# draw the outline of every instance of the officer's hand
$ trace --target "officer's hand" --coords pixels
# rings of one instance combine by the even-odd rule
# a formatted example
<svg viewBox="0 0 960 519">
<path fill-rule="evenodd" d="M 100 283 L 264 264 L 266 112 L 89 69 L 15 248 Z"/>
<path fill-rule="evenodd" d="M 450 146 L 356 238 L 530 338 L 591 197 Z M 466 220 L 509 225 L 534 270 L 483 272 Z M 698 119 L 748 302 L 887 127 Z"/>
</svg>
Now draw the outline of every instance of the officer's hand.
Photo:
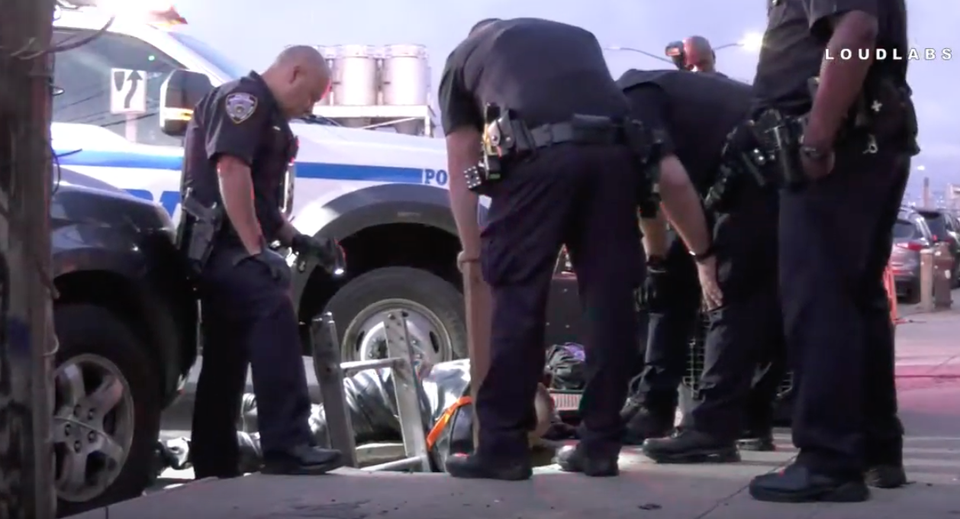
<svg viewBox="0 0 960 519">
<path fill-rule="evenodd" d="M 318 261 L 321 267 L 331 274 L 341 274 L 346 268 L 345 256 L 339 244 L 334 240 L 327 238 L 316 238 L 303 234 L 299 234 L 292 239 L 291 248 L 298 257 L 304 259 L 309 257 L 314 258 Z"/>
<path fill-rule="evenodd" d="M 280 254 L 268 248 L 264 248 L 260 252 L 249 257 L 250 260 L 258 262 L 265 266 L 269 269 L 272 278 L 284 285 L 289 284 L 292 276 L 291 268 Z"/>
<path fill-rule="evenodd" d="M 647 266 L 646 276 L 640 293 L 641 299 L 641 303 L 648 311 L 655 312 L 662 312 L 665 305 L 665 300 L 669 291 L 669 287 L 668 272 L 665 266 L 659 263 L 648 263 Z"/>
<path fill-rule="evenodd" d="M 817 180 L 826 177 L 833 171 L 835 162 L 835 156 L 832 151 L 821 159 L 814 159 L 806 155 L 801 155 L 802 166 L 807 177 L 812 180 Z"/>
<path fill-rule="evenodd" d="M 711 310 L 717 308 L 723 304 L 723 298 L 721 290 L 717 280 L 716 258 L 712 256 L 697 262 L 698 275 L 704 299 L 707 309 Z"/>
<path fill-rule="evenodd" d="M 461 251 L 457 256 L 457 267 L 460 272 L 463 273 L 467 264 L 472 263 L 477 263 L 479 260 L 479 254 L 468 254 L 467 251 Z"/>
</svg>

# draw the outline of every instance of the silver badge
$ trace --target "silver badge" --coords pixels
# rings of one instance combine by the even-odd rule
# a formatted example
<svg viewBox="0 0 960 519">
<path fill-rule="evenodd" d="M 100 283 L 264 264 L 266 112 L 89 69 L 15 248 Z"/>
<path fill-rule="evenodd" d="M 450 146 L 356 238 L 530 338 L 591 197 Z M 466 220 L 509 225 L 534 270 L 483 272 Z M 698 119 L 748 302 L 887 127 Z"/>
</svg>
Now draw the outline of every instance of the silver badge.
<svg viewBox="0 0 960 519">
<path fill-rule="evenodd" d="M 225 99 L 225 107 L 227 114 L 235 124 L 239 124 L 250 118 L 254 113 L 258 105 L 258 101 L 256 97 L 248 93 L 234 93 L 228 95 Z"/>
</svg>

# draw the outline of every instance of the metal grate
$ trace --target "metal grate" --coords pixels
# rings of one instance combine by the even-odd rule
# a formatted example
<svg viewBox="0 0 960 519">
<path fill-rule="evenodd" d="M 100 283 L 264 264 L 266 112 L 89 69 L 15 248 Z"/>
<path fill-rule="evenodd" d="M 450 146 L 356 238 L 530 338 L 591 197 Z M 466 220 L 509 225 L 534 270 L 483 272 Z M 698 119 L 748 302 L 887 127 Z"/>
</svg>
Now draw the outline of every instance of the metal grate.
<svg viewBox="0 0 960 519">
<path fill-rule="evenodd" d="M 705 359 L 705 337 L 709 322 L 706 314 L 701 312 L 698 317 L 697 324 L 688 343 L 685 372 L 681 383 L 693 392 L 694 399 L 698 397 L 700 378 L 704 369 Z M 792 391 L 794 383 L 794 377 L 792 372 L 788 372 L 779 384 L 776 397 L 780 399 Z"/>
</svg>

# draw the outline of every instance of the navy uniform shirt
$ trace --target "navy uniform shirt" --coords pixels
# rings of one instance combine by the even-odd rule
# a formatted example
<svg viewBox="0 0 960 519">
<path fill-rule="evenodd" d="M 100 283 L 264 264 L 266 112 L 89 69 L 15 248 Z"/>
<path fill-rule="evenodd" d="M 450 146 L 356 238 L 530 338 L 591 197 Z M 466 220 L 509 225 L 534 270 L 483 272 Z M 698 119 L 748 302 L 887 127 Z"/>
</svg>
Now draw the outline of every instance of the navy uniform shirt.
<svg viewBox="0 0 960 519">
<path fill-rule="evenodd" d="M 747 119 L 751 103 L 751 86 L 716 74 L 698 73 L 675 70 L 659 70 L 651 71 L 629 70 L 617 82 L 623 88 L 631 104 L 633 118 L 640 120 L 647 127 L 661 134 L 664 139 L 663 154 L 675 154 L 687 170 L 692 182 L 702 195 L 713 183 L 719 166 L 721 153 L 728 134 L 734 127 Z"/>
<path fill-rule="evenodd" d="M 877 17 L 879 24 L 877 47 L 887 50 L 890 56 L 895 52 L 905 59 L 876 61 L 871 68 L 870 74 L 882 73 L 895 75 L 899 83 L 906 84 L 906 76 L 908 49 L 905 1 L 901 0 L 767 0 L 768 22 L 754 82 L 754 91 L 759 109 L 775 107 L 787 113 L 798 115 L 808 112 L 812 104 L 808 84 L 809 78 L 818 76 L 828 42 L 832 34 L 831 19 L 850 11 L 861 11 Z"/>
<path fill-rule="evenodd" d="M 462 126 L 482 130 L 484 107 L 489 104 L 516 111 L 519 117 L 530 127 L 568 121 L 575 114 L 603 116 L 622 118 L 627 116 L 628 104 L 609 72 L 600 44 L 592 33 L 578 27 L 540 19 L 522 18 L 494 22 L 468 37 L 448 57 L 439 88 L 439 106 L 444 130 L 448 134 Z"/>
<path fill-rule="evenodd" d="M 226 155 L 240 160 L 251 168 L 256 214 L 267 243 L 277 240 L 277 235 L 284 222 L 280 209 L 283 200 L 281 192 L 286 171 L 297 152 L 297 142 L 276 100 L 260 76 L 252 72 L 247 76 L 216 88 L 198 103 L 186 132 L 183 177 L 181 185 L 182 196 L 190 187 L 201 203 L 209 207 L 215 203 L 223 207 L 216 166 L 219 157 Z M 224 233 L 233 244 L 239 243 L 239 238 L 231 227 Z"/>
</svg>

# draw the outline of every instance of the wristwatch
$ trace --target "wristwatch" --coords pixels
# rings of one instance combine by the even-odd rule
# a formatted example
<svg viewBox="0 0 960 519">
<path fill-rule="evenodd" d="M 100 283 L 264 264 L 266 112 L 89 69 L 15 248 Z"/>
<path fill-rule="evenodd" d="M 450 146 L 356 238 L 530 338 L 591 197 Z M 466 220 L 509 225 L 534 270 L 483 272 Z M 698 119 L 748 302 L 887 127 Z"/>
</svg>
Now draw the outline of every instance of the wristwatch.
<svg viewBox="0 0 960 519">
<path fill-rule="evenodd" d="M 646 263 L 646 267 L 653 269 L 658 269 L 663 267 L 665 262 L 665 258 L 661 256 L 657 255 L 652 255 L 647 258 Z"/>
<path fill-rule="evenodd" d="M 692 251 L 689 252 L 696 262 L 701 262 L 708 259 L 712 257 L 716 254 L 716 250 L 713 243 L 711 243 L 706 250 L 698 254 Z"/>
</svg>

